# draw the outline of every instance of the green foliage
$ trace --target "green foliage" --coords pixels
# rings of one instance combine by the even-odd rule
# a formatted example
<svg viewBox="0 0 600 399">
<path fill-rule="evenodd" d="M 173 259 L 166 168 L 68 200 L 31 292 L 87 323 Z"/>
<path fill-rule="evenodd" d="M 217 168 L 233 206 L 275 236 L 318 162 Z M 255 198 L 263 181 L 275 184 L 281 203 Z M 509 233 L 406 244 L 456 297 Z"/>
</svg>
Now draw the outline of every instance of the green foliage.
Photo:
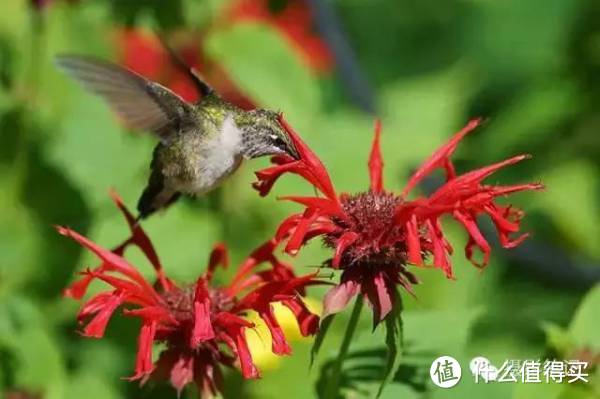
<svg viewBox="0 0 600 399">
<path fill-rule="evenodd" d="M 578 308 L 569 326 L 569 333 L 572 337 L 574 345 L 579 348 L 587 348 L 596 352 L 600 349 L 600 342 L 597 340 L 600 333 L 600 321 L 597 316 L 597 311 L 600 305 L 600 285 L 596 285 L 585 297 Z"/>
<path fill-rule="evenodd" d="M 386 364 L 382 379 L 381 385 L 377 393 L 377 398 L 379 398 L 391 378 L 395 373 L 400 363 L 403 350 L 404 341 L 403 340 L 403 327 L 402 314 L 403 308 L 401 295 L 397 292 L 393 308 L 389 315 L 385 318 L 387 357 Z"/>
<path fill-rule="evenodd" d="M 301 64 L 293 50 L 274 29 L 262 25 L 249 23 L 238 25 L 230 29 L 212 34 L 207 40 L 206 44 L 208 53 L 222 63 L 234 80 L 242 89 L 263 106 L 278 110 L 284 111 L 291 120 L 309 118 L 317 111 L 319 104 L 319 94 L 317 82 L 307 69 Z"/>
<path fill-rule="evenodd" d="M 316 359 L 320 349 L 324 341 L 330 326 L 334 319 L 335 313 L 321 320 L 319 330 L 315 336 L 312 348 L 311 349 L 311 357 L 310 366 L 312 367 Z"/>
</svg>

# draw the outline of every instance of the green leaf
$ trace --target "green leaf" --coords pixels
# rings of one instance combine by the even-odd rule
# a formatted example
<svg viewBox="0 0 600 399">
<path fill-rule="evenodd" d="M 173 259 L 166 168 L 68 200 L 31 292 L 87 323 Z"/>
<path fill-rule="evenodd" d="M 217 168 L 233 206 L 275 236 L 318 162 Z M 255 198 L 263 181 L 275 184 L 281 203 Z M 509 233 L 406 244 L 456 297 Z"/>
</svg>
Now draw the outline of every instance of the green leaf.
<svg viewBox="0 0 600 399">
<path fill-rule="evenodd" d="M 528 383 L 530 384 L 522 383 L 517 383 L 514 390 L 513 395 L 513 399 L 523 399 L 536 398 L 553 399 L 558 398 L 560 394 L 564 387 L 564 384 L 548 383 Z"/>
<path fill-rule="evenodd" d="M 73 100 L 61 130 L 47 148 L 50 163 L 56 166 L 73 185 L 80 190 L 84 199 L 94 211 L 102 207 L 111 207 L 110 213 L 113 209 L 106 192 L 112 187 L 116 188 L 125 200 L 137 199 L 146 182 L 153 148 L 157 140 L 149 135 L 134 135 L 126 132 L 118 126 L 114 117 L 102 100 L 79 89 L 73 84 L 69 84 L 67 91 L 73 95 Z"/>
<path fill-rule="evenodd" d="M 405 337 L 406 341 L 411 343 L 415 351 L 425 351 L 430 352 L 436 357 L 442 355 L 449 355 L 453 356 L 462 352 L 469 341 L 469 337 L 475 321 L 482 315 L 482 308 L 472 308 L 470 309 L 448 310 L 449 311 L 427 310 L 405 312 L 404 317 L 404 321 L 406 326 L 405 333 Z M 452 325 L 452 329 L 447 327 Z"/>
<path fill-rule="evenodd" d="M 335 314 L 332 314 L 322 320 L 320 324 L 318 333 L 315 337 L 313 345 L 311 349 L 311 356 L 310 363 L 309 367 L 312 367 L 320 349 L 323 343 L 328 330 L 332 323 L 335 316 Z"/>
<path fill-rule="evenodd" d="M 67 387 L 67 391 L 65 397 L 67 399 L 77 399 L 81 398 L 92 399 L 116 399 L 120 397 L 119 392 L 101 376 L 88 371 L 84 371 L 74 375 Z"/>
<path fill-rule="evenodd" d="M 377 393 L 376 398 L 380 397 L 385 387 L 393 377 L 400 363 L 402 353 L 403 341 L 403 329 L 402 312 L 403 308 L 401 294 L 396 291 L 396 299 L 394 304 L 392 310 L 385 319 L 386 333 L 387 359 L 386 366 L 381 383 Z"/>
<path fill-rule="evenodd" d="M 573 83 L 563 80 L 559 82 L 547 82 L 529 87 L 505 106 L 499 114 L 495 116 L 486 127 L 482 139 L 493 145 L 486 145 L 479 147 L 479 157 L 496 160 L 505 158 L 509 154 L 525 152 L 530 151 L 535 143 L 540 143 L 556 132 L 556 128 L 561 122 L 575 113 L 579 99 Z"/>
<path fill-rule="evenodd" d="M 573 345 L 572 338 L 567 330 L 560 326 L 550 322 L 543 322 L 541 326 L 545 333 L 548 345 L 554 349 L 559 353 L 566 353 L 570 351 Z"/>
<path fill-rule="evenodd" d="M 527 75 L 538 77 L 543 74 L 560 70 L 568 42 L 568 35 L 578 11 L 577 7 L 578 1 L 560 0 L 549 2 L 542 0 L 532 0 L 525 2 L 517 0 L 507 0 L 503 1 L 486 1 L 473 3 L 473 19 L 466 27 L 470 41 L 467 49 L 473 62 L 496 79 L 514 75 L 520 76 Z"/>
<path fill-rule="evenodd" d="M 8 292 L 20 288 L 36 274 L 35 261 L 41 239 L 35 223 L 31 215 L 24 206 L 15 199 L 15 193 L 9 186 L 9 182 L 0 172 L 0 183 L 3 188 L 3 195 L 0 199 L 0 207 L 4 210 L 0 214 L 0 224 L 2 228 L 0 232 L 0 251 L 3 255 L 3 259 L 0 265 L 0 292 Z"/>
<path fill-rule="evenodd" d="M 19 366 L 16 370 L 16 382 L 18 386 L 22 386 L 37 390 L 42 389 L 47 393 L 47 397 L 58 398 L 63 397 L 61 393 L 64 388 L 65 369 L 64 362 L 57 344 L 53 338 L 42 328 L 31 326 L 24 329 L 15 337 L 14 350 Z"/>
<path fill-rule="evenodd" d="M 577 310 L 569 328 L 569 332 L 576 346 L 580 348 L 588 348 L 596 352 L 600 351 L 600 342 L 598 338 L 600 335 L 600 320 L 598 316 L 598 309 L 600 309 L 600 284 L 597 284 L 585 297 Z"/>
<path fill-rule="evenodd" d="M 552 215 L 561 232 L 570 243 L 586 251 L 590 255 L 600 259 L 600 247 L 597 239 L 600 235 L 600 207 L 595 195 L 600 187 L 593 165 L 582 160 L 575 160 L 561 164 L 548 172 L 540 178 L 547 188 L 542 195 L 532 196 L 532 199 L 550 215 Z M 576 204 L 576 206 L 565 206 L 565 204 Z"/>
</svg>

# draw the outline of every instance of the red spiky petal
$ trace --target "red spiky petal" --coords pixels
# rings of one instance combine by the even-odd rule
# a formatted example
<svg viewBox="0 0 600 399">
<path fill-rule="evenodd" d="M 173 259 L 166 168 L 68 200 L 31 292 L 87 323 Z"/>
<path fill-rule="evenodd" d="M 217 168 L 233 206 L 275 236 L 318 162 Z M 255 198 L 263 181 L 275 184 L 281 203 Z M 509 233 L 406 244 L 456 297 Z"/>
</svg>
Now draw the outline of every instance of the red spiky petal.
<svg viewBox="0 0 600 399">
<path fill-rule="evenodd" d="M 381 126 L 381 122 L 378 118 L 375 123 L 375 132 L 371 151 L 368 164 L 370 179 L 370 190 L 377 193 L 383 191 L 383 160 L 381 155 L 380 144 Z"/>
</svg>

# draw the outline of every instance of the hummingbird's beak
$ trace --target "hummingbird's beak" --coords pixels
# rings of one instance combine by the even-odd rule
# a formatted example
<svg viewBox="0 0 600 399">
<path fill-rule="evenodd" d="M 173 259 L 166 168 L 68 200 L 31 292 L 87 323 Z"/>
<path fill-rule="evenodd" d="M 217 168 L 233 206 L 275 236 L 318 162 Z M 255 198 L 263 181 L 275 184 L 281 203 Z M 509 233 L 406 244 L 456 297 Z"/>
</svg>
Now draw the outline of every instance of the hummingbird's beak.
<svg viewBox="0 0 600 399">
<path fill-rule="evenodd" d="M 288 146 L 287 150 L 288 154 L 289 155 L 296 160 L 300 160 L 300 156 L 293 143 L 290 143 Z"/>
</svg>

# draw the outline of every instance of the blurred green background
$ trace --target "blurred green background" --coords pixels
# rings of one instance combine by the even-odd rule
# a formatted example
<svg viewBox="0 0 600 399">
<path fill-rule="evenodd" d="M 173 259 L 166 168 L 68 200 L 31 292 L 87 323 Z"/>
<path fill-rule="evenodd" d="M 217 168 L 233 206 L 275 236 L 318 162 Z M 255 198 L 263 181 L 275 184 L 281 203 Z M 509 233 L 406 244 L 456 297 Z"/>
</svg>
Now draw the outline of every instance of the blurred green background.
<svg viewBox="0 0 600 399">
<path fill-rule="evenodd" d="M 458 169 L 463 171 L 520 153 L 532 153 L 535 158 L 496 175 L 493 182 L 514 183 L 542 180 L 548 187 L 545 192 L 520 194 L 513 201 L 528 212 L 523 228 L 533 234 L 525 246 L 511 252 L 496 249 L 490 265 L 482 274 L 464 260 L 460 249 L 454 257 L 457 281 L 447 281 L 438 270 L 416 270 L 423 283 L 416 287 L 417 298 L 405 297 L 406 356 L 400 372 L 384 393 L 384 398 L 599 398 L 600 311 L 600 3 L 596 0 L 347 0 L 343 1 L 257 0 L 113 0 L 47 1 L 4 0 L 0 12 L 0 394 L 7 398 L 164 398 L 177 396 L 165 383 L 140 387 L 119 378 L 132 374 L 137 326 L 134 320 L 114 318 L 103 340 L 82 339 L 76 332 L 77 303 L 61 298 L 61 291 L 84 266 L 94 266 L 97 261 L 53 230 L 54 223 L 67 225 L 109 248 L 126 238 L 127 230 L 106 192 L 114 186 L 132 209 L 145 183 L 154 139 L 124 130 L 100 99 L 87 94 L 57 71 L 52 62 L 52 55 L 63 52 L 88 54 L 124 63 L 183 93 L 194 95 L 165 57 L 151 32 L 164 31 L 172 43 L 213 85 L 243 106 L 254 104 L 281 110 L 327 165 L 338 191 L 358 192 L 368 187 L 366 163 L 375 113 L 382 118 L 386 188 L 400 190 L 412 170 L 443 141 L 475 115 L 490 118 L 486 126 L 467 138 L 456 154 Z M 235 264 L 273 233 L 279 221 L 297 207 L 275 201 L 275 195 L 311 193 L 309 186 L 290 176 L 282 180 L 271 197 L 261 199 L 250 187 L 254 171 L 267 165 L 267 159 L 248 162 L 223 187 L 205 198 L 185 201 L 144 223 L 172 279 L 191 282 L 203 271 L 212 244 L 227 241 Z M 293 357 L 261 360 L 263 380 L 243 382 L 237 371 L 228 373 L 225 398 L 312 398 L 326 361 L 335 356 L 348 313 L 337 319 L 312 370 L 308 369 L 310 340 L 295 340 Z M 584 359 L 591 362 L 589 384 L 474 384 L 467 367 L 470 357 L 484 355 L 499 365 L 506 359 Z M 383 364 L 381 331 L 372 336 L 367 311 L 351 350 L 361 351 L 347 368 L 348 397 L 372 397 L 378 385 L 372 371 Z M 448 354 L 462 361 L 464 378 L 454 389 L 444 390 L 431 385 L 428 374 L 432 359 Z M 328 256 L 316 241 L 295 262 L 299 274 L 310 270 Z M 464 245 L 466 235 L 450 221 L 446 226 L 457 249 Z M 323 292 L 315 289 L 309 294 L 317 304 Z M 193 388 L 183 396 L 196 397 Z"/>
</svg>

